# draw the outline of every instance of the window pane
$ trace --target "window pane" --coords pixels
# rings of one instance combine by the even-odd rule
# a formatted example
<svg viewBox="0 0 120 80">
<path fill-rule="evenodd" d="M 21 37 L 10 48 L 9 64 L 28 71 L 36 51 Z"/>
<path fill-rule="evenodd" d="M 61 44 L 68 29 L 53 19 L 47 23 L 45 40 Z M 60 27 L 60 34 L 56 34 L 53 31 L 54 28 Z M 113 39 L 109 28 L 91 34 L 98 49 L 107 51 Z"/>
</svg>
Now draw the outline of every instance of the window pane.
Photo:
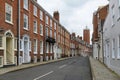
<svg viewBox="0 0 120 80">
<path fill-rule="evenodd" d="M 12 22 L 12 6 L 6 3 L 5 6 L 5 20 L 11 22 Z"/>
<path fill-rule="evenodd" d="M 52 20 L 50 18 L 50 27 L 52 27 Z"/>
<path fill-rule="evenodd" d="M 46 27 L 46 36 L 48 36 L 48 27 Z"/>
<path fill-rule="evenodd" d="M 43 35 L 43 26 L 44 25 L 40 24 L 40 34 Z"/>
<path fill-rule="evenodd" d="M 24 0 L 24 8 L 28 10 L 28 0 Z"/>
<path fill-rule="evenodd" d="M 0 47 L 2 47 L 2 36 L 0 36 Z"/>
<path fill-rule="evenodd" d="M 119 35 L 118 42 L 118 58 L 120 58 L 120 37 Z"/>
<path fill-rule="evenodd" d="M 37 50 L 37 41 L 38 40 L 34 39 L 34 51 L 36 54 Z"/>
<path fill-rule="evenodd" d="M 22 40 L 20 40 L 20 50 L 22 50 Z"/>
<path fill-rule="evenodd" d="M 15 39 L 14 42 L 14 49 L 17 49 L 17 39 Z"/>
<path fill-rule="evenodd" d="M 52 30 L 50 30 L 50 37 L 52 37 Z"/>
<path fill-rule="evenodd" d="M 28 17 L 25 13 L 24 15 L 24 28 L 27 29 L 28 29 Z"/>
<path fill-rule="evenodd" d="M 54 28 L 56 31 L 56 26 L 57 26 L 55 22 L 54 24 Z"/>
<path fill-rule="evenodd" d="M 37 21 L 34 21 L 34 32 L 37 33 Z"/>
<path fill-rule="evenodd" d="M 43 54 L 43 41 L 40 41 L 40 54 Z"/>
<path fill-rule="evenodd" d="M 38 7 L 34 6 L 34 15 L 37 16 L 37 8 Z"/>
<path fill-rule="evenodd" d="M 56 32 L 54 32 L 54 37 L 56 40 Z"/>
<path fill-rule="evenodd" d="M 43 13 L 40 9 L 40 19 L 43 20 Z"/>
<path fill-rule="evenodd" d="M 48 16 L 46 16 L 46 24 L 48 24 Z"/>
<path fill-rule="evenodd" d="M 29 41 L 29 51 L 31 51 L 31 41 Z"/>
</svg>

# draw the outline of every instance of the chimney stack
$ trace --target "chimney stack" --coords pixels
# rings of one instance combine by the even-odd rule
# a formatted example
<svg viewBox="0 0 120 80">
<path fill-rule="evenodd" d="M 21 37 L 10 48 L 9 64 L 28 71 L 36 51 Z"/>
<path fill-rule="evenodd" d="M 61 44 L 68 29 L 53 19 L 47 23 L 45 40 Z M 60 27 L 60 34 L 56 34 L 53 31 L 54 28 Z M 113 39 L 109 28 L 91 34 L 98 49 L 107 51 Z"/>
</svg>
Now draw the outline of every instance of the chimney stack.
<svg viewBox="0 0 120 80">
<path fill-rule="evenodd" d="M 82 36 L 80 38 L 82 41 Z"/>
<path fill-rule="evenodd" d="M 60 12 L 56 11 L 53 13 L 53 17 L 59 22 L 59 13 Z"/>
<path fill-rule="evenodd" d="M 76 37 L 76 34 L 74 33 L 72 33 L 72 36 Z"/>
</svg>

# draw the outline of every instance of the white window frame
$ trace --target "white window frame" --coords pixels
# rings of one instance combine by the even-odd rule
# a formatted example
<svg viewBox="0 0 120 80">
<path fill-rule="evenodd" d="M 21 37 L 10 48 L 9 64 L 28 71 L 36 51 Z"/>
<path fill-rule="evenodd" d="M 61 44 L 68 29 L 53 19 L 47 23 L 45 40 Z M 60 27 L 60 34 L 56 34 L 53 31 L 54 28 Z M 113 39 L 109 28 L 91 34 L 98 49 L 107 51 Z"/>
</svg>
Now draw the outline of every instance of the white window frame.
<svg viewBox="0 0 120 80">
<path fill-rule="evenodd" d="M 1 45 L 0 48 L 4 47 L 3 46 L 3 36 L 0 35 L 0 41 Z"/>
<path fill-rule="evenodd" d="M 113 39 L 112 42 L 112 58 L 115 59 L 115 39 Z"/>
<path fill-rule="evenodd" d="M 54 22 L 54 27 L 55 31 L 57 27 L 57 23 L 55 22 Z"/>
<path fill-rule="evenodd" d="M 113 5 L 111 9 L 112 10 L 111 14 L 112 12 L 112 28 L 115 24 L 115 10 L 114 12 L 115 5 Z"/>
<path fill-rule="evenodd" d="M 24 9 L 28 10 L 28 0 L 23 0 L 23 3 Z"/>
<path fill-rule="evenodd" d="M 40 54 L 43 54 L 43 41 L 40 41 Z"/>
<path fill-rule="evenodd" d="M 46 27 L 46 36 L 48 36 L 48 27 Z"/>
<path fill-rule="evenodd" d="M 47 25 L 48 23 L 48 17 L 47 14 L 45 19 L 47 20 L 45 20 Z"/>
<path fill-rule="evenodd" d="M 14 39 L 14 49 L 17 50 L 17 39 Z"/>
<path fill-rule="evenodd" d="M 27 30 L 28 30 L 28 15 L 24 14 L 24 25 L 25 25 L 26 22 L 26 27 L 24 26 L 24 29 Z"/>
<path fill-rule="evenodd" d="M 120 0 L 118 0 L 118 21 L 120 18 Z"/>
<path fill-rule="evenodd" d="M 34 39 L 33 42 L 33 50 L 34 54 L 37 54 L 37 39 Z"/>
<path fill-rule="evenodd" d="M 29 41 L 29 51 L 31 51 L 31 41 Z"/>
<path fill-rule="evenodd" d="M 50 37 L 52 37 L 52 29 L 50 29 Z"/>
<path fill-rule="evenodd" d="M 43 35 L 43 26 L 44 25 L 40 24 L 40 35 L 44 36 Z"/>
<path fill-rule="evenodd" d="M 118 53 L 117 58 L 120 59 L 120 34 L 118 37 Z"/>
<path fill-rule="evenodd" d="M 37 8 L 34 4 L 34 9 L 33 13 L 34 11 L 34 16 L 38 17 L 37 16 Z"/>
<path fill-rule="evenodd" d="M 49 43 L 47 41 L 46 46 L 46 53 L 49 53 Z"/>
<path fill-rule="evenodd" d="M 36 33 L 37 33 L 37 20 L 34 20 L 33 25 L 33 32 Z"/>
<path fill-rule="evenodd" d="M 52 23 L 52 19 L 50 19 L 50 25 L 51 29 L 53 25 Z"/>
<path fill-rule="evenodd" d="M 23 51 L 23 41 L 24 40 L 20 39 L 20 51 Z"/>
<path fill-rule="evenodd" d="M 120 7 L 120 0 L 118 0 L 119 5 Z"/>
<path fill-rule="evenodd" d="M 52 42 L 50 45 L 50 53 L 52 53 Z"/>
<path fill-rule="evenodd" d="M 5 22 L 12 24 L 13 24 L 13 9 L 11 5 L 7 3 L 5 3 Z M 10 18 L 10 22 L 8 19 L 7 21 L 6 14 L 10 14 L 11 15 Z M 10 9 L 7 9 L 8 8 Z M 10 10 L 10 11 L 9 12 L 9 10 Z"/>
<path fill-rule="evenodd" d="M 44 11 L 40 10 L 40 20 L 43 20 L 43 12 Z"/>
<path fill-rule="evenodd" d="M 56 41 L 56 30 L 54 33 L 54 38 Z"/>
<path fill-rule="evenodd" d="M 118 14 L 118 21 L 120 18 L 120 5 L 118 8 L 119 13 Z"/>
</svg>

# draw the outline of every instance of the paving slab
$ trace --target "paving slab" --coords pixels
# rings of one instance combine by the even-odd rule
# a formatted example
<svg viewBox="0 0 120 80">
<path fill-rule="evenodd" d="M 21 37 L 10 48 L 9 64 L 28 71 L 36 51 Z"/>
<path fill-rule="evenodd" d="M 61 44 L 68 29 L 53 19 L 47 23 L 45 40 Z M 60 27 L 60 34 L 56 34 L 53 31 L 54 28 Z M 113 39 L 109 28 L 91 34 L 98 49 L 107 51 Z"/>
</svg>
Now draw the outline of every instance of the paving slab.
<svg viewBox="0 0 120 80">
<path fill-rule="evenodd" d="M 89 59 L 90 60 L 91 68 L 93 79 L 94 80 L 120 80 L 120 76 L 119 76 L 115 73 L 109 69 L 103 64 L 97 60 L 92 58 L 91 56 Z"/>
</svg>

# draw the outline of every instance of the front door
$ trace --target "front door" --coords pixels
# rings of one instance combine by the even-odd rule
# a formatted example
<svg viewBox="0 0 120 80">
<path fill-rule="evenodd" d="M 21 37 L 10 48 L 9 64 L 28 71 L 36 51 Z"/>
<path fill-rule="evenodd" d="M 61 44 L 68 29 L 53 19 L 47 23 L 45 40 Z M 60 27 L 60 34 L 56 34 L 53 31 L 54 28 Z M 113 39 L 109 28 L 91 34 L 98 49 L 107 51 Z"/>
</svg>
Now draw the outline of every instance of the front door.
<svg viewBox="0 0 120 80">
<path fill-rule="evenodd" d="M 28 38 L 25 37 L 24 40 L 24 45 L 23 43 L 24 47 L 23 56 L 23 61 L 24 63 L 28 63 L 29 61 L 29 56 L 30 58 L 29 53 L 29 42 Z"/>
<path fill-rule="evenodd" d="M 13 51 L 12 47 L 13 49 L 12 38 L 10 37 L 6 37 L 6 61 L 7 65 L 12 64 L 13 64 L 13 56 L 14 58 L 13 53 L 12 49 Z"/>
</svg>

